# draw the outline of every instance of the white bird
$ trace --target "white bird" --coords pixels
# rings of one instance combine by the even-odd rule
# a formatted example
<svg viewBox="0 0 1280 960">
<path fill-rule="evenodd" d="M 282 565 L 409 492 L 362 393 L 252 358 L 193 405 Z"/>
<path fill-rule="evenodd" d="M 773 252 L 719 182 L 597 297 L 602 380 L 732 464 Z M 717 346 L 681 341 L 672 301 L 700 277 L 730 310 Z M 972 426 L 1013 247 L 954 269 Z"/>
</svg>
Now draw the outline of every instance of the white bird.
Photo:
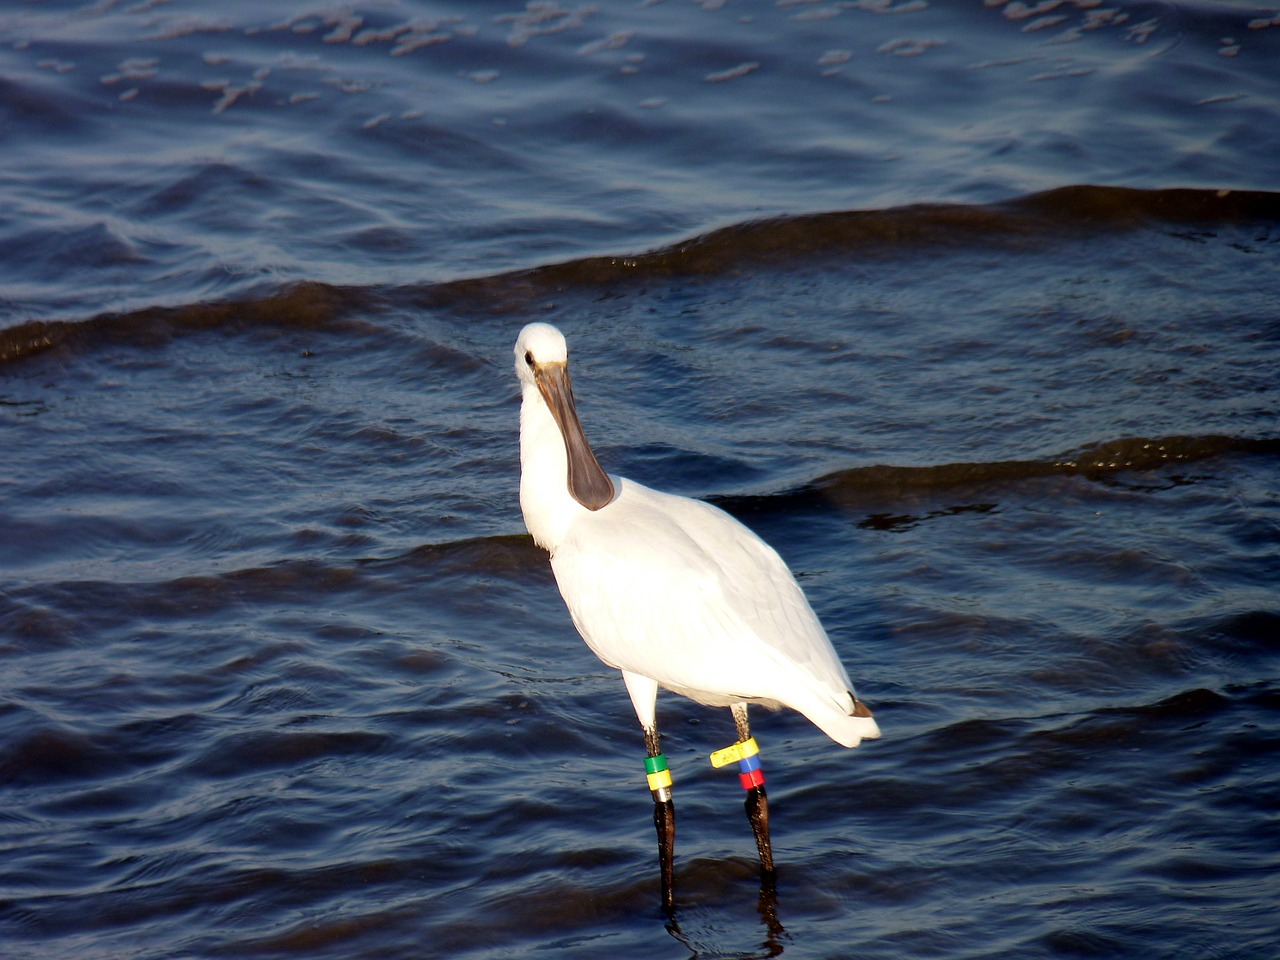
<svg viewBox="0 0 1280 960">
<path fill-rule="evenodd" d="M 520 502 L 526 526 L 536 543 L 548 551 L 557 583 L 575 626 L 596 656 L 621 672 L 645 736 L 648 778 L 655 802 L 664 907 L 672 910 L 674 822 L 670 775 L 661 749 L 656 720 L 656 695 L 660 686 L 705 704 L 732 708 L 739 742 L 711 756 L 716 765 L 737 761 L 765 877 L 773 877 L 767 801 L 756 745 L 747 723 L 747 704 L 796 709 L 843 747 L 880 735 L 875 719 L 859 699 L 821 624 L 780 556 L 745 526 L 711 504 L 655 491 L 632 481 L 604 473 L 585 437 L 574 405 L 564 335 L 547 323 L 527 324 L 515 344 L 515 368 L 522 390 Z"/>
</svg>

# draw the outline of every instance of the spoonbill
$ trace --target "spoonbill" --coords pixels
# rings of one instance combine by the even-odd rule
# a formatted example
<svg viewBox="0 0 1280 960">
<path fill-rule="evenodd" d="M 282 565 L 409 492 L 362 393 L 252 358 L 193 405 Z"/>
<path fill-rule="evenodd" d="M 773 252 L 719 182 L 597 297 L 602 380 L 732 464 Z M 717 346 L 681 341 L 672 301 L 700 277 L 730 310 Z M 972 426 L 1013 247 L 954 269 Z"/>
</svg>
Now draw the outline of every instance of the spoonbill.
<svg viewBox="0 0 1280 960">
<path fill-rule="evenodd" d="M 603 471 L 587 440 L 574 405 L 565 337 L 551 324 L 536 322 L 522 328 L 514 348 L 516 374 L 521 385 L 520 440 L 520 501 L 525 524 L 536 543 L 548 551 L 555 578 L 572 620 L 588 647 L 607 665 L 619 669 L 642 728 L 647 753 L 645 769 L 655 808 L 664 909 L 673 911 L 674 811 L 671 774 L 661 747 L 656 718 L 657 690 L 662 687 L 707 705 L 731 708 L 738 741 L 710 757 L 716 767 L 736 763 L 765 880 L 774 877 L 767 799 L 758 746 L 748 727 L 747 704 L 794 708 L 845 748 L 880 734 L 869 708 L 856 698 L 849 676 L 792 574 L 776 552 L 735 518 L 705 502 L 660 492 Z"/>
</svg>

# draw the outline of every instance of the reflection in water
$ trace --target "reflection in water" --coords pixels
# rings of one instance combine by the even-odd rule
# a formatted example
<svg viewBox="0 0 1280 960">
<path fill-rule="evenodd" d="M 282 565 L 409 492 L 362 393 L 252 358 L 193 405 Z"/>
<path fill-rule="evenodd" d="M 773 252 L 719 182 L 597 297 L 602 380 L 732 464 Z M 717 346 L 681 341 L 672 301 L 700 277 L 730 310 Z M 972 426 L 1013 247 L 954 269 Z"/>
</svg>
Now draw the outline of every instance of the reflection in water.
<svg viewBox="0 0 1280 960">
<path fill-rule="evenodd" d="M 755 948 L 744 950 L 733 949 L 727 945 L 732 941 L 721 931 L 711 931 L 709 938 L 699 934 L 686 934 L 679 923 L 679 909 L 665 924 L 667 932 L 691 951 L 691 960 L 698 958 L 721 958 L 732 957 L 744 960 L 759 960 L 780 956 L 784 951 L 783 938 L 787 933 L 778 916 L 777 889 L 777 871 L 762 871 L 760 873 L 760 885 L 756 909 L 763 930 L 764 938 Z M 732 940 L 742 939 L 740 935 Z"/>
</svg>

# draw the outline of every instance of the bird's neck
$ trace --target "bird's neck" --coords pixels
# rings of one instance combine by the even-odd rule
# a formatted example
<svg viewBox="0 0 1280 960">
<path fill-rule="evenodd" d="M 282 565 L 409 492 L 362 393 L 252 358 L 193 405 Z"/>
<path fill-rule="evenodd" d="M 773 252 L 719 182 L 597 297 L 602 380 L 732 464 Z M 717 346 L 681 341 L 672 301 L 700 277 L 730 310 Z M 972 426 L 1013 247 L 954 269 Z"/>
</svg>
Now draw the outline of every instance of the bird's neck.
<svg viewBox="0 0 1280 960">
<path fill-rule="evenodd" d="M 549 408 L 535 385 L 527 384 L 522 387 L 520 426 L 521 469 L 520 500 L 526 527 L 538 545 L 552 553 L 564 539 L 573 520 L 586 511 L 568 492 L 568 461 L 563 438 Z"/>
</svg>

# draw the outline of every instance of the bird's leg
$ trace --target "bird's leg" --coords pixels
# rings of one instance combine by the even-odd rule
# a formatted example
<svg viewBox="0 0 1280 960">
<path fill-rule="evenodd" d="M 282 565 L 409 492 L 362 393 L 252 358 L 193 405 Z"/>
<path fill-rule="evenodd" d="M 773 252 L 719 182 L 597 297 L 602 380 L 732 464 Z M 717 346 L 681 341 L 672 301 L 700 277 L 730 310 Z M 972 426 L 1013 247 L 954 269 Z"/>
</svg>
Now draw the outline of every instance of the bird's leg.
<svg viewBox="0 0 1280 960">
<path fill-rule="evenodd" d="M 672 781 L 660 743 L 660 739 L 656 725 L 643 727 L 647 753 L 646 766 L 647 778 L 654 800 L 654 821 L 658 837 L 662 901 L 665 912 L 671 914 L 674 908 L 674 854 L 675 820 L 671 786 Z"/>
<path fill-rule="evenodd" d="M 766 879 L 772 879 L 775 870 L 771 846 L 767 795 L 764 786 L 764 777 L 758 757 L 758 748 L 750 733 L 746 703 L 738 703 L 731 706 L 738 736 L 738 745 L 743 755 L 738 757 L 741 783 L 746 792 L 745 809 L 752 828 L 759 854 L 762 871 Z"/>
<path fill-rule="evenodd" d="M 771 847 L 767 796 L 763 783 L 752 787 L 747 793 L 744 806 L 754 834 L 760 857 L 762 872 L 771 878 L 775 871 Z"/>
</svg>

